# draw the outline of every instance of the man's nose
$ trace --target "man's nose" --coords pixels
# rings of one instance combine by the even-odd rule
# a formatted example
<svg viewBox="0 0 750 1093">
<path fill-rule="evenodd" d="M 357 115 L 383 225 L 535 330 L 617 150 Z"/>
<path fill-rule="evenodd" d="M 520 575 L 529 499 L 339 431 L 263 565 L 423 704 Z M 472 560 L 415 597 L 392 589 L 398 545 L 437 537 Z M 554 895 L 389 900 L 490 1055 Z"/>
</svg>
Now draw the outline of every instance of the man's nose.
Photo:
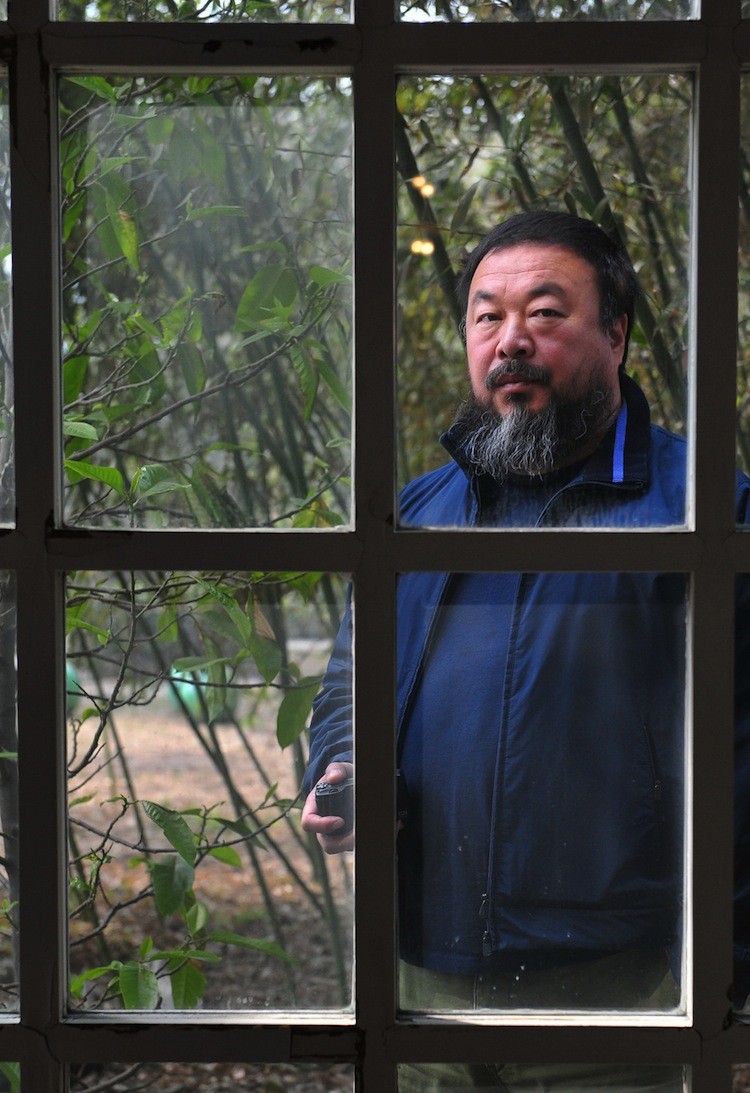
<svg viewBox="0 0 750 1093">
<path fill-rule="evenodd" d="M 533 352 L 533 343 L 526 322 L 520 318 L 512 318 L 508 317 L 502 325 L 499 335 L 496 350 L 497 355 L 502 359 L 512 359 L 531 356 Z"/>
</svg>

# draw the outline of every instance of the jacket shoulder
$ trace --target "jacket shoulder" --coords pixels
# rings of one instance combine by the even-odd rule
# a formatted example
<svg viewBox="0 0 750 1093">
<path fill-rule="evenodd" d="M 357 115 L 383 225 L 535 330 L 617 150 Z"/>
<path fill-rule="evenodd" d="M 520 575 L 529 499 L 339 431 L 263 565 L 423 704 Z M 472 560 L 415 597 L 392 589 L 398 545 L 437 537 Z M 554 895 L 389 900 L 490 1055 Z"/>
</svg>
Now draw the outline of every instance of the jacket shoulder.
<svg viewBox="0 0 750 1093">
<path fill-rule="evenodd" d="M 462 470 L 452 461 L 434 470 L 426 473 L 413 480 L 403 490 L 400 497 L 400 523 L 407 526 L 428 526 L 463 525 L 469 522 L 471 509 L 471 492 L 469 482 Z"/>
<path fill-rule="evenodd" d="M 673 433 L 658 425 L 651 425 L 652 448 L 654 468 L 671 488 L 677 487 L 685 490 L 687 478 L 687 440 L 682 436 Z M 735 514 L 738 524 L 750 524 L 750 477 L 738 468 L 735 473 Z"/>
</svg>

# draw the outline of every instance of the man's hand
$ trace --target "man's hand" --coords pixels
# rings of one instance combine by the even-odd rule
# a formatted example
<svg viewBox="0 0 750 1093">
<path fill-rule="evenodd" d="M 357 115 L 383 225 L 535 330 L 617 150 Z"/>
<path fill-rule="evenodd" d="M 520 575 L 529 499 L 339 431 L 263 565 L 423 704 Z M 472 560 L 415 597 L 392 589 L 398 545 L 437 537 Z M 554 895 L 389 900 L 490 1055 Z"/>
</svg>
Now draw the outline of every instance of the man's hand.
<svg viewBox="0 0 750 1093">
<path fill-rule="evenodd" d="M 319 815 L 316 805 L 314 788 L 306 799 L 303 809 L 301 822 L 304 830 L 315 833 L 324 852 L 328 854 L 334 854 L 352 850 L 354 846 L 354 836 L 352 831 L 342 834 L 338 833 L 346 822 L 340 817 Z M 353 764 L 345 762 L 336 762 L 329 764 L 321 781 L 335 784 L 353 776 Z"/>
</svg>

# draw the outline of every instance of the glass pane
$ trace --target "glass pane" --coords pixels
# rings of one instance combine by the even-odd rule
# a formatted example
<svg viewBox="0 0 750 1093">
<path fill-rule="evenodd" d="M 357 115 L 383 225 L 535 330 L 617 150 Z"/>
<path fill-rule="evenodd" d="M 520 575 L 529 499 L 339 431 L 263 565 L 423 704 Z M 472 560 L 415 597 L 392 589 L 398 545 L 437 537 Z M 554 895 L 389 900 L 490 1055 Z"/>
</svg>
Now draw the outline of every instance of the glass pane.
<svg viewBox="0 0 750 1093">
<path fill-rule="evenodd" d="M 350 4 L 345 0 L 284 0 L 280 3 L 274 3 L 270 0 L 160 0 L 57 0 L 58 18 L 68 20 L 110 21 L 179 22 L 183 21 L 216 22 L 266 21 L 273 22 L 340 22 L 349 20 Z"/>
<path fill-rule="evenodd" d="M 233 77 L 126 79 L 82 76 L 61 81 L 61 172 L 62 176 L 65 519 L 70 525 L 120 528 L 285 526 L 327 528 L 349 520 L 351 312 L 351 85 L 346 79 Z"/>
<path fill-rule="evenodd" d="M 0 1062 L 0 1071 L 1 1079 L 4 1083 L 0 1088 L 7 1090 L 10 1093 L 20 1093 L 21 1088 L 20 1069 L 20 1064 L 17 1062 Z"/>
<path fill-rule="evenodd" d="M 140 1091 L 180 1090 L 184 1093 L 237 1093 L 238 1090 L 301 1093 L 353 1093 L 353 1068 L 341 1064 L 326 1066 L 307 1064 L 286 1065 L 282 1064 L 192 1063 L 149 1063 L 145 1064 L 111 1064 L 107 1065 L 87 1064 L 71 1066 L 71 1093 L 81 1093 L 112 1088 L 122 1093 Z"/>
<path fill-rule="evenodd" d="M 669 1066 L 574 1064 L 549 1064 L 534 1066 L 514 1064 L 404 1064 L 399 1066 L 398 1093 L 416 1093 L 429 1090 L 459 1090 L 463 1093 L 482 1085 L 497 1089 L 511 1088 L 519 1093 L 544 1089 L 554 1093 L 580 1093 L 584 1091 L 607 1090 L 613 1093 L 635 1093 L 638 1089 L 648 1093 L 685 1093 L 690 1067 Z M 513 1084 L 490 1085 L 493 1080 Z"/>
<path fill-rule="evenodd" d="M 15 520 L 15 480 L 13 438 L 13 403 L 14 397 L 12 363 L 11 292 L 10 182 L 8 80 L 3 73 L 0 77 L 0 526 L 11 526 Z"/>
<path fill-rule="evenodd" d="M 651 422 L 682 436 L 685 431 L 687 322 L 686 318 L 689 203 L 687 187 L 691 89 L 688 77 L 650 75 L 635 77 L 404 78 L 399 82 L 397 162 L 400 179 L 399 236 L 399 484 L 444 465 L 448 456 L 436 439 L 456 419 L 458 402 L 470 395 L 461 332 L 465 306 L 457 276 L 467 255 L 491 229 L 516 214 L 549 211 L 556 217 L 574 211 L 617 239 L 623 276 L 629 275 L 628 256 L 638 270 L 644 292 L 637 301 L 627 368 L 638 387 L 625 380 L 621 396 L 616 374 L 623 347 L 610 341 L 616 330 L 605 301 L 610 290 L 617 319 L 632 303 L 630 290 L 598 280 L 600 309 L 591 308 L 591 294 L 597 290 L 596 262 L 609 240 L 570 239 L 556 222 L 523 228 L 540 248 L 556 237 L 577 250 L 575 268 L 562 270 L 573 281 L 579 324 L 567 342 L 550 320 L 525 327 L 526 344 L 499 348 L 547 371 L 533 373 L 545 395 L 548 388 L 551 420 L 538 416 L 536 403 L 501 438 L 467 406 L 447 452 L 465 463 L 469 437 L 484 438 L 491 446 L 485 463 L 476 447 L 472 466 L 488 469 L 485 485 L 505 473 L 536 476 L 564 466 L 571 468 L 570 482 L 613 482 L 618 492 L 578 491 L 571 506 L 568 493 L 552 508 L 513 505 L 481 514 L 485 524 L 535 524 L 542 511 L 548 525 L 659 526 L 684 524 L 685 447 L 682 441 L 647 428 L 648 416 L 639 387 L 650 406 Z M 454 499 L 452 512 L 432 503 L 431 486 L 453 482 L 449 473 L 424 483 L 419 507 L 404 502 L 401 517 L 406 524 L 461 524 L 476 519 Z M 482 380 L 494 361 L 486 346 L 474 338 L 485 315 L 466 330 L 475 391 L 481 402 L 489 397 Z M 668 463 L 670 481 L 650 489 L 641 462 L 650 445 L 658 445 L 657 461 Z M 627 424 L 615 413 L 621 397 L 628 407 Z M 499 257 L 517 259 L 520 249 L 511 247 Z M 539 300 L 548 309 L 560 306 L 560 299 Z M 519 392 L 508 400 L 521 410 L 523 400 Z M 569 482 L 548 482 L 555 494 Z M 591 439 L 603 439 L 592 455 Z M 586 277 L 592 291 L 581 289 Z"/>
<path fill-rule="evenodd" d="M 683 575 L 636 573 L 416 573 L 401 575 L 398 588 L 399 762 L 406 819 L 398 837 L 401 1006 L 413 1010 L 441 1010 L 678 1012 L 682 1009 L 684 881 L 683 877 L 686 585 Z"/>
<path fill-rule="evenodd" d="M 0 1011 L 17 1011 L 19 1007 L 17 952 L 19 911 L 18 798 L 17 760 L 18 756 L 16 700 L 16 603 L 15 576 L 5 571 L 0 571 Z M 4 1073 L 3 1067 L 11 1068 L 17 1064 L 0 1064 L 0 1074 Z"/>
<path fill-rule="evenodd" d="M 346 1010 L 351 1002 L 352 871 L 350 855 L 331 862 L 300 832 L 301 780 L 307 758 L 306 725 L 343 605 L 340 579 L 320 574 L 140 574 L 74 574 L 67 585 L 71 1006 L 78 1010 L 124 1009 Z"/>
<path fill-rule="evenodd" d="M 401 18 L 412 21 L 436 20 L 454 22 L 495 21 L 586 21 L 661 20 L 686 19 L 695 16 L 693 0 L 550 0 L 511 0 L 507 3 L 496 0 L 436 0 L 401 0 Z"/>
</svg>

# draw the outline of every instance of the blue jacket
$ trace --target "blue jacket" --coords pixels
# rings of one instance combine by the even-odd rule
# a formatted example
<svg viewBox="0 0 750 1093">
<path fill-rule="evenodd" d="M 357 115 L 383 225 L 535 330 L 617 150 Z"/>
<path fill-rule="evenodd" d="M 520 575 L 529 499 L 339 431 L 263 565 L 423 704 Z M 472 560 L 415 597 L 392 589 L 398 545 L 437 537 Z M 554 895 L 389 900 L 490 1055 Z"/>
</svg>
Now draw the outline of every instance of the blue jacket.
<svg viewBox="0 0 750 1093">
<path fill-rule="evenodd" d="M 477 971 L 477 960 L 564 959 L 637 947 L 668 946 L 678 938 L 682 893 L 686 607 L 686 581 L 679 573 L 516 573 L 500 708 L 492 730 L 497 736 L 491 807 L 471 808 L 472 786 L 460 787 L 445 828 L 457 836 L 459 812 L 470 844 L 483 847 L 477 883 L 448 889 L 451 854 L 434 846 L 417 812 L 400 836 L 400 930 L 402 955 L 411 962 L 455 972 Z M 542 527 L 683 527 L 687 446 L 683 439 L 650 424 L 647 401 L 632 380 L 622 376 L 623 406 L 617 422 L 578 473 L 548 502 L 537 524 Z M 398 730 L 401 738 L 407 728 L 435 627 L 452 578 L 443 572 L 415 572 L 400 576 L 398 590 Z M 442 440 L 454 461 L 413 481 L 402 493 L 401 523 L 417 526 L 487 526 L 482 507 L 489 484 L 466 466 L 459 440 L 449 432 Z M 313 716 L 308 782 L 313 785 L 331 760 L 351 758 L 351 673 L 349 616 L 347 612 Z M 476 679 L 456 691 L 455 708 L 445 714 L 458 725 L 471 721 Z M 746 522 L 750 482 L 738 476 L 737 515 Z M 442 929 L 449 908 L 451 929 Z M 423 871 L 423 860 L 439 864 Z"/>
</svg>

